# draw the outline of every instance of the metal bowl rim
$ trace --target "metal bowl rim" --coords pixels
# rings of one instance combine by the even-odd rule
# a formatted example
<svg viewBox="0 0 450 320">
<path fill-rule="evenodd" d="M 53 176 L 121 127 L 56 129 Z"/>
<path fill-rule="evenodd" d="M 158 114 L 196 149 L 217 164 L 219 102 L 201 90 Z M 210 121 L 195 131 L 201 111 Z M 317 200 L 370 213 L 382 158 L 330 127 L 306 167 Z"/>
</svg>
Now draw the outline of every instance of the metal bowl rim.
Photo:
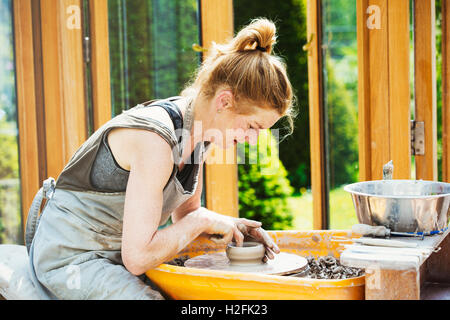
<svg viewBox="0 0 450 320">
<path fill-rule="evenodd" d="M 361 192 L 350 190 L 351 187 L 357 185 L 370 183 L 377 182 L 393 181 L 398 182 L 407 182 L 411 183 L 416 182 L 421 182 L 436 183 L 450 186 L 450 183 L 443 182 L 439 181 L 425 180 L 416 180 L 397 179 L 393 180 L 376 180 L 362 181 L 350 184 L 344 186 L 344 190 L 352 194 L 369 197 L 383 198 L 398 199 L 420 199 L 439 198 L 447 196 L 450 196 L 450 193 L 446 193 L 435 195 L 414 195 L 410 196 L 406 195 L 402 196 L 396 195 L 378 195 Z"/>
</svg>

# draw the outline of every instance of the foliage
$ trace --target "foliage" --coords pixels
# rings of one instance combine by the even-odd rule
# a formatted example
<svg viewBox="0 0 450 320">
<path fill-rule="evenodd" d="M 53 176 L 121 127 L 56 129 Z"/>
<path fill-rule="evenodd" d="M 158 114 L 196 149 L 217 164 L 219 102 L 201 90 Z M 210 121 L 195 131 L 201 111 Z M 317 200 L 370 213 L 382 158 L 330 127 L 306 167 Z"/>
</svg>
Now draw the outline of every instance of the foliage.
<svg viewBox="0 0 450 320">
<path fill-rule="evenodd" d="M 193 43 L 199 43 L 199 25 L 197 21 L 197 0 L 154 1 L 146 0 L 137 1 L 111 0 L 108 3 L 109 31 L 110 35 L 111 87 L 113 110 L 114 115 L 119 114 L 122 110 L 131 108 L 137 104 L 153 99 L 170 97 L 178 94 L 189 79 L 199 64 L 199 54 L 193 51 L 191 47 Z"/>
<path fill-rule="evenodd" d="M 343 82 L 337 81 L 334 70 L 335 68 L 333 59 L 327 59 L 327 87 L 328 127 L 329 158 L 330 184 L 331 188 L 357 180 L 358 168 L 358 145 L 357 136 L 358 132 L 357 115 L 352 109 L 354 106 L 352 103 L 351 98 L 344 86 Z"/>
<path fill-rule="evenodd" d="M 240 216 L 262 222 L 264 229 L 280 230 L 292 227 L 293 216 L 292 215 L 292 209 L 289 204 L 288 199 L 292 194 L 293 190 L 287 178 L 287 172 L 279 158 L 275 140 L 269 130 L 261 131 L 257 147 L 246 144 L 239 145 L 238 149 L 239 195 L 239 212 Z"/>
<path fill-rule="evenodd" d="M 0 154 L 0 180 L 7 179 L 18 178 L 19 170 L 19 164 L 17 139 L 15 134 L 11 134 L 11 132 L 15 132 L 14 123 L 7 122 L 0 118 L 0 139 L 1 143 Z"/>
<path fill-rule="evenodd" d="M 310 185 L 310 161 L 309 128 L 308 95 L 308 84 L 307 55 L 301 48 L 306 42 L 306 6 L 303 0 L 268 0 L 263 2 L 250 0 L 235 0 L 234 5 L 234 18 L 236 31 L 257 17 L 265 17 L 274 21 L 277 27 L 277 43 L 274 48 L 274 53 L 283 57 L 287 65 L 287 71 L 297 98 L 297 109 L 298 115 L 295 121 L 295 129 L 293 134 L 287 137 L 280 145 L 280 159 L 289 173 L 288 177 L 292 185 L 297 189 Z M 280 122 L 274 128 L 282 128 L 284 122 Z"/>
</svg>

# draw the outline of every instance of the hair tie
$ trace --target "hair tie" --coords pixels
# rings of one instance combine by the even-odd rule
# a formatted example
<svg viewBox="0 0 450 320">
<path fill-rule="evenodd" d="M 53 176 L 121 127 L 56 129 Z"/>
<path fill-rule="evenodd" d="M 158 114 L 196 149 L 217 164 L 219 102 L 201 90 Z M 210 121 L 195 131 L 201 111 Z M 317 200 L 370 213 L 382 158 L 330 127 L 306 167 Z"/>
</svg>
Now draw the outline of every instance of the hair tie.
<svg viewBox="0 0 450 320">
<path fill-rule="evenodd" d="M 262 47 L 258 45 L 258 47 L 257 45 L 255 49 L 259 50 L 263 52 L 266 52 L 267 50 L 267 49 Z"/>
</svg>

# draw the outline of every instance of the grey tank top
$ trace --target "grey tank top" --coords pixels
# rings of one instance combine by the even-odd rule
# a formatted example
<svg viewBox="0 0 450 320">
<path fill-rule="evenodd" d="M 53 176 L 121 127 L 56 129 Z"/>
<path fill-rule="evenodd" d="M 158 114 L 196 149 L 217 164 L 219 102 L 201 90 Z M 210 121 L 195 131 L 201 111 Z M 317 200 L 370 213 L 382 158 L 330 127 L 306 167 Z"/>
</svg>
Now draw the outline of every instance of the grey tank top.
<svg viewBox="0 0 450 320">
<path fill-rule="evenodd" d="M 108 143 L 108 134 L 104 134 L 99 149 L 91 170 L 90 177 L 92 185 L 98 190 L 107 190 L 112 192 L 119 191 L 125 191 L 130 172 L 122 168 L 116 161 Z M 155 106 L 163 108 L 167 112 L 171 119 L 176 130 L 182 129 L 183 123 L 183 118 L 178 106 L 172 102 L 182 97 L 174 97 Z M 180 183 L 188 190 L 192 189 L 191 179 L 191 175 L 194 168 L 192 166 L 194 154 L 191 157 L 191 161 L 188 161 L 183 170 L 177 173 L 177 177 Z M 194 152 L 201 152 L 197 147 Z"/>
<path fill-rule="evenodd" d="M 108 143 L 106 133 L 103 137 L 102 142 L 91 170 L 90 176 L 92 185 L 99 191 L 106 191 L 116 192 L 125 191 L 129 177 L 130 171 L 124 169 L 118 164 L 113 155 Z M 198 144 L 195 150 L 191 155 L 191 160 L 186 163 L 181 171 L 177 172 L 176 176 L 178 180 L 185 189 L 191 190 L 193 186 L 193 179 L 192 175 L 194 170 L 194 154 L 200 152 L 200 145 Z M 204 146 L 207 147 L 208 143 L 205 143 Z"/>
</svg>

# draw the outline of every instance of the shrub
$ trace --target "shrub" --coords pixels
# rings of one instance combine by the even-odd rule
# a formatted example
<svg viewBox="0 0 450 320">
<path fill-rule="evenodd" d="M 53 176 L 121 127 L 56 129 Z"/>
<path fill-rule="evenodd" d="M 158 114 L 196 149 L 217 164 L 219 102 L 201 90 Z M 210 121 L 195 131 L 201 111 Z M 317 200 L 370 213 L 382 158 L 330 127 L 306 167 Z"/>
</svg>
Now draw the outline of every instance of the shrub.
<svg viewBox="0 0 450 320">
<path fill-rule="evenodd" d="M 271 230 L 278 230 L 287 229 L 293 226 L 293 218 L 291 208 L 287 200 L 292 194 L 293 190 L 287 178 L 287 172 L 278 156 L 278 148 L 276 148 L 276 142 L 269 130 L 261 131 L 257 147 L 250 146 L 247 144 L 238 145 L 239 203 L 239 213 L 240 217 L 256 220 L 262 222 L 264 229 Z"/>
</svg>

